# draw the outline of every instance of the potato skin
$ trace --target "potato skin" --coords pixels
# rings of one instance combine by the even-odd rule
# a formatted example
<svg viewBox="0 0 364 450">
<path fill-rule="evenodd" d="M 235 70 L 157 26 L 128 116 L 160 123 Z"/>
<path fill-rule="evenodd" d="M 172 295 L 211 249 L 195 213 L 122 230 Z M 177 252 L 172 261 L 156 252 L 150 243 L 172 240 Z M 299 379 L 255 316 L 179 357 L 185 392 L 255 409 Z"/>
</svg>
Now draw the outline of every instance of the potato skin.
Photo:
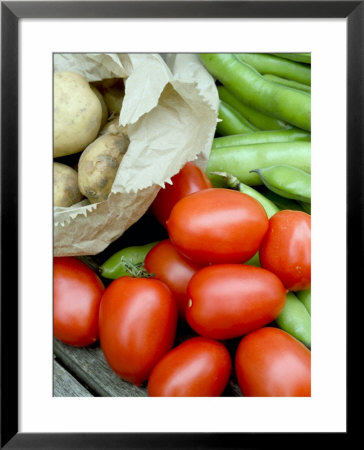
<svg viewBox="0 0 364 450">
<path fill-rule="evenodd" d="M 97 137 L 100 128 L 102 117 L 102 107 L 100 101 L 85 78 L 78 73 L 70 72 L 56 72 L 54 75 L 54 157 L 58 157 L 80 152 Z"/>
<path fill-rule="evenodd" d="M 90 203 L 96 203 L 106 200 L 110 192 L 119 166 L 123 156 L 125 154 L 129 142 L 126 136 L 114 135 L 110 134 L 106 134 L 99 137 L 84 150 L 80 158 L 78 168 L 78 181 L 80 191 L 89 199 Z"/>
<path fill-rule="evenodd" d="M 83 196 L 79 190 L 78 183 L 78 175 L 76 171 L 72 168 L 64 164 L 53 162 L 54 187 L 53 196 L 54 206 L 68 207 L 82 200 Z"/>
<path fill-rule="evenodd" d="M 101 104 L 102 110 L 102 117 L 100 127 L 101 130 L 104 127 L 107 122 L 109 115 L 109 111 L 107 106 L 102 95 L 98 89 L 94 86 L 91 85 L 91 88 L 98 98 Z"/>
</svg>

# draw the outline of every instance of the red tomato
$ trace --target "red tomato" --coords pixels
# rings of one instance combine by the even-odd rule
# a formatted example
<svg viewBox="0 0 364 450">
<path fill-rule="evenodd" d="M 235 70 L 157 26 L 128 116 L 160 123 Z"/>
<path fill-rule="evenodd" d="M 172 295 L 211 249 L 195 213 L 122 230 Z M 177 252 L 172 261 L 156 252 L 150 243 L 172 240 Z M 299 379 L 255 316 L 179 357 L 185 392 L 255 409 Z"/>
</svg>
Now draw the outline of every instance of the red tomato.
<svg viewBox="0 0 364 450">
<path fill-rule="evenodd" d="M 186 319 L 189 325 L 200 335 L 209 338 L 222 340 L 241 336 L 274 320 L 283 308 L 286 300 L 286 291 L 280 280 L 273 274 L 261 268 L 252 266 L 236 264 L 211 265 L 202 269 L 193 276 L 188 286 L 189 301 L 186 312 Z"/>
<path fill-rule="evenodd" d="M 173 245 L 169 239 L 162 241 L 150 250 L 145 259 L 144 266 L 149 272 L 155 274 L 156 277 L 167 284 L 176 300 L 180 319 L 184 319 L 188 299 L 187 294 L 187 286 L 191 278 L 201 267 L 201 266 L 182 256 Z"/>
<path fill-rule="evenodd" d="M 268 230 L 260 248 L 260 260 L 261 266 L 274 273 L 279 277 L 287 289 L 295 291 L 309 289 L 311 286 L 311 218 L 309 214 L 299 211 L 283 210 L 271 217 Z"/>
<path fill-rule="evenodd" d="M 211 188 L 192 194 L 180 200 L 175 206 L 167 222 L 167 227 L 171 241 L 179 251 L 192 260 L 200 264 L 217 263 L 233 263 L 244 262 L 250 259 L 258 250 L 262 240 L 268 228 L 268 220 L 266 212 L 259 202 L 253 198 L 240 192 L 221 188 Z"/>
<path fill-rule="evenodd" d="M 101 348 L 111 368 L 122 378 L 135 384 L 139 385 L 147 379 L 153 367 L 166 352 L 172 348 L 175 337 L 177 321 L 177 307 L 169 288 L 161 281 L 154 279 L 122 277 L 110 283 L 103 296 L 100 307 L 99 326 Z"/>
<path fill-rule="evenodd" d="M 311 352 L 300 342 L 284 331 L 276 328 L 267 327 L 254 331 L 247 335 L 241 340 L 236 353 L 235 366 L 238 382 L 244 396 L 257 397 L 311 397 Z"/>
<path fill-rule="evenodd" d="M 155 216 L 161 224 L 165 226 L 165 223 L 169 217 L 169 216 L 174 205 L 182 198 L 190 194 L 204 189 L 211 188 L 212 184 L 203 171 L 195 164 L 191 162 L 187 162 L 180 172 L 171 178 L 172 184 L 166 184 L 164 188 L 160 189 L 151 207 Z"/>
<path fill-rule="evenodd" d="M 102 282 L 96 274 L 85 264 L 76 258 L 70 257 L 55 257 L 53 271 L 54 308 L 53 312 L 54 332 L 54 336 L 63 342 L 70 345 L 77 346 L 87 346 L 98 340 L 98 318 L 100 301 L 105 288 Z"/>
<path fill-rule="evenodd" d="M 168 397 L 213 397 L 220 396 L 224 390 L 228 382 L 232 367 L 231 359 L 228 351 L 223 344 L 216 341 L 200 337 L 196 337 L 188 340 L 178 346 L 164 356 L 154 368 L 149 378 L 148 385 L 148 392 L 149 396 Z"/>
</svg>

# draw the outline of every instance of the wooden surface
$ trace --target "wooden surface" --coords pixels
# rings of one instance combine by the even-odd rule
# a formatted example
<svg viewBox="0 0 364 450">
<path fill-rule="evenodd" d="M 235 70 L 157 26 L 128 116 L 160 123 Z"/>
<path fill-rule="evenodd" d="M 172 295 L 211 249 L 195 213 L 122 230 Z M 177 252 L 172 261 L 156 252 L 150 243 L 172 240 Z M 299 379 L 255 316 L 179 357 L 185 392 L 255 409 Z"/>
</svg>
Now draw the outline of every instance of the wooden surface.
<svg viewBox="0 0 364 450">
<path fill-rule="evenodd" d="M 53 350 L 55 358 L 54 365 L 54 376 L 53 395 L 59 397 L 73 397 L 77 396 L 82 397 L 92 396 L 105 397 L 143 397 L 147 396 L 146 383 L 139 388 L 134 385 L 121 379 L 119 376 L 114 373 L 106 361 L 99 345 L 83 348 L 71 347 L 54 338 L 54 345 Z M 241 392 L 233 377 L 222 396 L 241 396 Z"/>
</svg>

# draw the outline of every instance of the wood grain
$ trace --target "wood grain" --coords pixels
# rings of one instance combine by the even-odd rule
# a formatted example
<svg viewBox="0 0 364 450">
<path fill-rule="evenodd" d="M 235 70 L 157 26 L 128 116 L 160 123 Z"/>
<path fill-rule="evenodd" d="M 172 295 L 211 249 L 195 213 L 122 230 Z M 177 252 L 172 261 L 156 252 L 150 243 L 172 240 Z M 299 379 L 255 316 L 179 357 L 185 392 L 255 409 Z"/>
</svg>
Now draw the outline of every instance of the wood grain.
<svg viewBox="0 0 364 450">
<path fill-rule="evenodd" d="M 68 372 L 56 361 L 54 359 L 53 366 L 54 379 L 53 388 L 53 397 L 92 397 L 92 394 L 84 387 Z"/>
</svg>

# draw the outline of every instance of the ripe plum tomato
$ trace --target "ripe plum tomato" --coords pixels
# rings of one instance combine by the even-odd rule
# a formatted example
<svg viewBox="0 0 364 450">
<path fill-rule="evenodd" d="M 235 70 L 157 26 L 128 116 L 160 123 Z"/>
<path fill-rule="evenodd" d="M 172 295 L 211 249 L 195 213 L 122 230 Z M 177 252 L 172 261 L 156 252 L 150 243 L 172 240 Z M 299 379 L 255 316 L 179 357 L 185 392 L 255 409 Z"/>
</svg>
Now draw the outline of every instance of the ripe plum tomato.
<svg viewBox="0 0 364 450">
<path fill-rule="evenodd" d="M 255 397 L 311 397 L 311 352 L 300 342 L 284 331 L 277 328 L 265 327 L 252 332 L 243 337 L 237 349 L 235 360 L 235 368 L 239 386 L 244 396 Z"/>
<path fill-rule="evenodd" d="M 195 337 L 184 342 L 165 355 L 154 368 L 149 378 L 148 385 L 148 396 L 171 397 L 213 397 L 220 396 L 224 390 L 228 382 L 232 367 L 231 359 L 228 351 L 223 344 L 213 340 L 200 337 Z"/>
<path fill-rule="evenodd" d="M 175 205 L 167 222 L 167 227 L 171 241 L 183 255 L 200 264 L 219 263 L 241 263 L 250 259 L 258 250 L 262 240 L 268 228 L 268 218 L 264 209 L 258 201 L 251 197 L 240 192 L 222 188 L 211 188 L 190 195 L 182 199 Z"/>
<path fill-rule="evenodd" d="M 176 301 L 180 318 L 184 319 L 188 299 L 187 294 L 187 285 L 191 278 L 201 267 L 201 266 L 187 259 L 178 252 L 169 239 L 162 241 L 150 250 L 145 259 L 144 266 L 149 272 L 154 274 L 156 278 L 166 283 L 170 289 Z"/>
<path fill-rule="evenodd" d="M 87 346 L 97 341 L 98 337 L 98 318 L 100 302 L 105 288 L 102 282 L 96 274 L 83 262 L 73 257 L 55 257 L 53 260 L 53 288 L 54 294 L 53 307 L 53 322 L 54 336 L 58 339 L 67 344 L 74 346 Z"/>
<path fill-rule="evenodd" d="M 179 172 L 171 178 L 172 184 L 166 184 L 165 188 L 161 188 L 151 206 L 152 211 L 159 222 L 164 226 L 169 216 L 174 205 L 182 198 L 192 193 L 212 187 L 212 183 L 201 169 L 195 164 L 191 162 L 187 162 Z"/>
<path fill-rule="evenodd" d="M 284 210 L 275 214 L 270 220 L 269 227 L 260 249 L 260 260 L 261 266 L 274 273 L 279 277 L 288 290 L 297 291 L 308 289 L 311 287 L 311 218 L 309 214 L 298 211 Z"/>
<path fill-rule="evenodd" d="M 101 301 L 99 319 L 100 342 L 104 355 L 110 366 L 119 376 L 135 385 L 139 385 L 147 379 L 153 367 L 165 353 L 171 349 L 175 339 L 177 320 L 177 309 L 175 301 L 168 287 L 162 282 L 156 279 L 146 278 L 121 277 L 115 280 L 107 287 Z"/>
<path fill-rule="evenodd" d="M 274 320 L 284 307 L 286 299 L 286 291 L 281 281 L 273 273 L 258 267 L 236 264 L 223 264 L 219 265 L 213 265 L 203 268 L 192 277 L 188 287 L 189 302 L 186 311 L 186 319 L 191 328 L 201 336 L 221 340 L 239 337 Z"/>
</svg>

